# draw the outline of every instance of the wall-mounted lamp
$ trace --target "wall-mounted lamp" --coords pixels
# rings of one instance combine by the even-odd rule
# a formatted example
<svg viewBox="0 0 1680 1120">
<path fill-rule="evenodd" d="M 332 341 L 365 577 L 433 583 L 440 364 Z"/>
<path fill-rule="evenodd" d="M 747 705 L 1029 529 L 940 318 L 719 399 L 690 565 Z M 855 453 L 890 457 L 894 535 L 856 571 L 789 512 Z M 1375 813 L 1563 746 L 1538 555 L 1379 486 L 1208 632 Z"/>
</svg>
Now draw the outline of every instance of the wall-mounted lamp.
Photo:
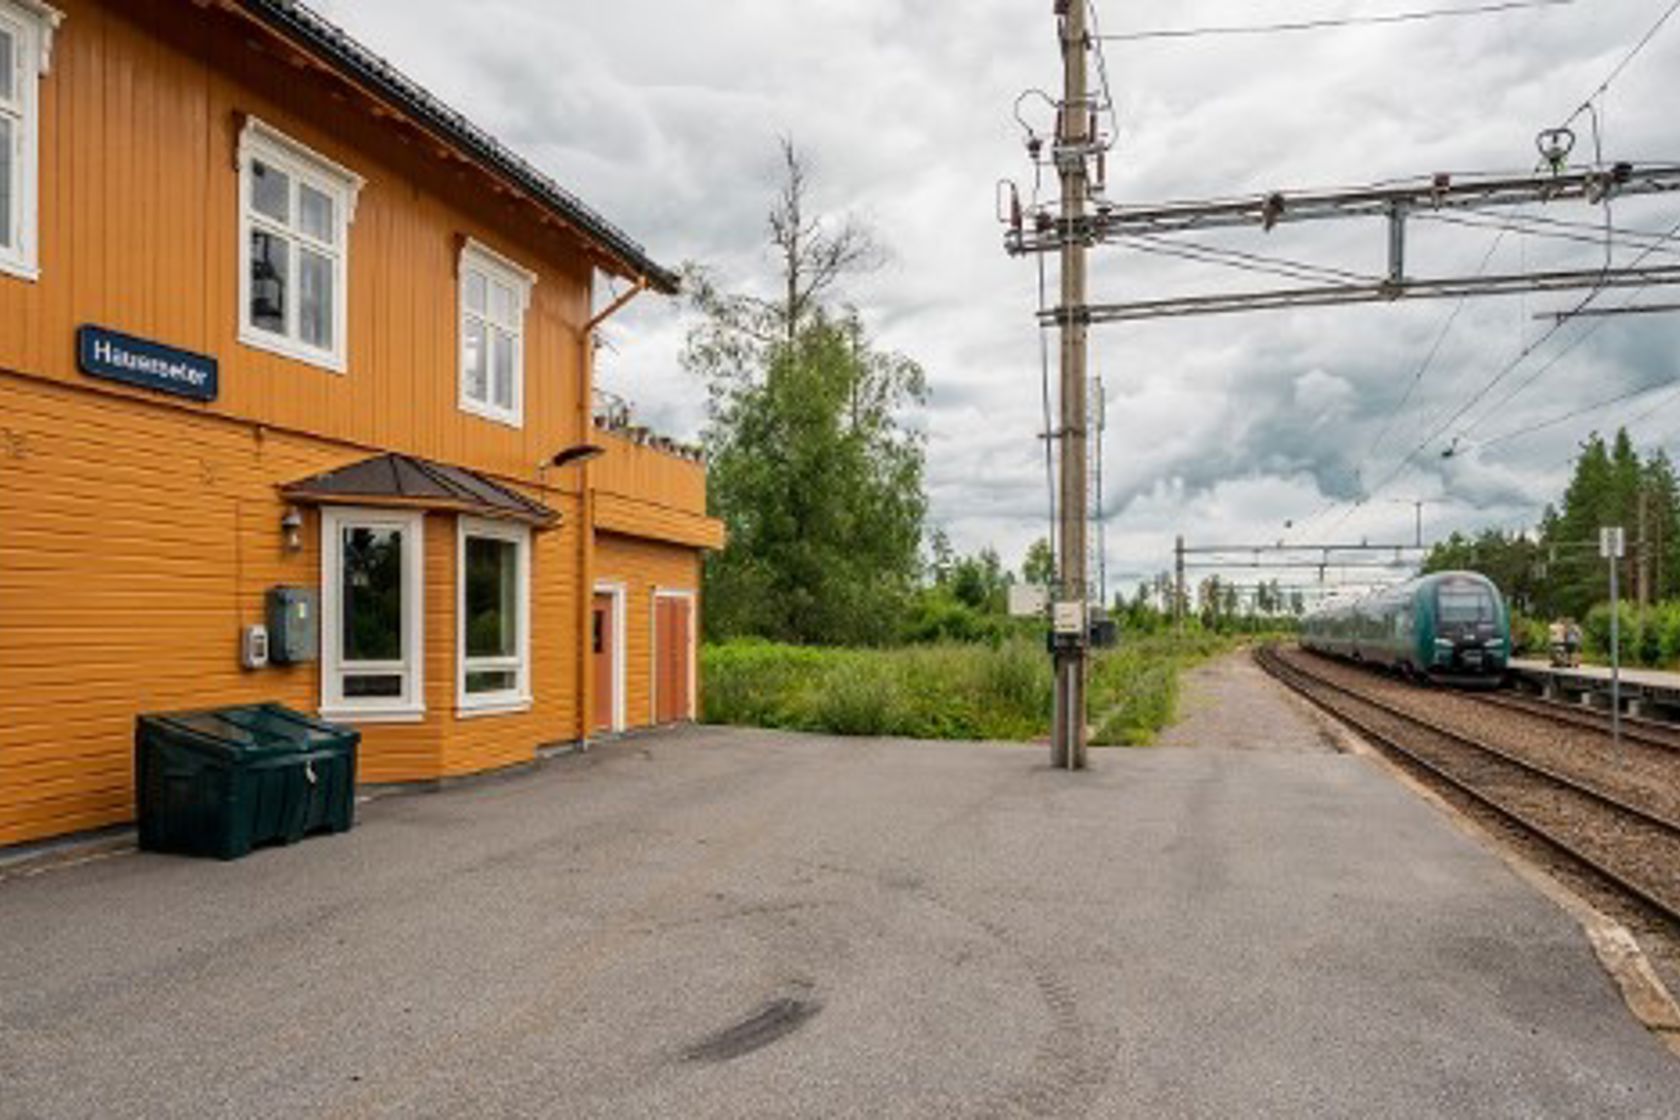
<svg viewBox="0 0 1680 1120">
<path fill-rule="evenodd" d="M 301 510 L 294 505 L 288 508 L 280 521 L 283 545 L 287 552 L 296 552 L 302 549 L 302 532 L 304 521 Z"/>
<path fill-rule="evenodd" d="M 561 467 L 594 459 L 605 453 L 605 447 L 584 443 L 564 449 L 556 453 L 543 466 Z"/>
</svg>

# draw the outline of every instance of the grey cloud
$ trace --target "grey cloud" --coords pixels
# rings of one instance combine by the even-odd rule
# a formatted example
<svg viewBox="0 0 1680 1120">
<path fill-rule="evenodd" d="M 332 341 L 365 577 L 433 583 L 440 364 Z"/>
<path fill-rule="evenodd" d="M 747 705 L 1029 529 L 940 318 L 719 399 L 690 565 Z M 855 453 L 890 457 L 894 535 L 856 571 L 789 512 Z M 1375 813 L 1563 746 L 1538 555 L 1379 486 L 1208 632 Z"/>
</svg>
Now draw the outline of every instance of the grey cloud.
<svg viewBox="0 0 1680 1120">
<path fill-rule="evenodd" d="M 361 37 L 539 163 L 666 260 L 700 259 L 743 287 L 767 282 L 763 238 L 778 133 L 791 133 L 813 156 L 819 204 L 868 218 L 896 252 L 892 265 L 846 288 L 883 342 L 922 361 L 934 390 L 926 412 L 932 514 L 964 549 L 994 543 L 1011 564 L 1045 527 L 1034 263 L 1005 258 L 992 212 L 995 181 L 1028 178 L 1010 106 L 1019 90 L 1058 81 L 1048 6 L 995 1 L 933 7 L 895 0 L 567 5 L 519 0 L 464 6 L 433 0 L 338 0 L 323 5 Z M 1111 566 L 1147 573 L 1165 564 L 1174 532 L 1224 539 L 1275 537 L 1285 521 L 1360 535 L 1410 534 L 1412 510 L 1392 498 L 1426 497 L 1434 530 L 1527 517 L 1560 486 L 1578 439 L 1633 413 L 1618 408 L 1483 449 L 1478 442 L 1678 371 L 1680 316 L 1612 320 L 1518 396 L 1501 400 L 1581 328 L 1562 331 L 1435 441 L 1423 439 L 1546 328 L 1531 316 L 1580 296 L 1468 302 L 1403 408 L 1400 402 L 1453 305 L 1421 304 L 1099 328 L 1092 359 L 1110 386 L 1107 508 Z M 1450 171 L 1532 168 L 1534 132 L 1567 116 L 1654 16 L 1645 0 L 1604 0 L 1552 10 L 1308 36 L 1108 46 L 1121 112 L 1121 144 L 1110 160 L 1110 197 L 1139 202 Z M 690 436 L 703 421 L 701 392 L 677 366 L 688 312 L 646 297 L 614 322 L 601 376 L 660 425 Z M 1680 69 L 1680 30 L 1668 29 L 1614 85 L 1603 118 L 1607 153 L 1644 160 L 1679 157 L 1664 80 Z M 1092 261 L 1094 299 L 1270 286 L 1268 278 L 1103 248 Z M 1384 267 L 1378 223 L 1329 224 L 1205 237 L 1209 243 L 1374 272 Z M 1444 275 L 1476 269 L 1496 233 L 1417 221 L 1410 256 L 1415 275 Z M 1169 6 L 1100 6 L 1107 28 L 1254 19 L 1252 4 L 1210 0 Z M 1594 262 L 1596 247 L 1504 236 L 1489 270 Z M 1673 201 L 1617 204 L 1618 223 L 1663 231 L 1680 219 Z M 1357 501 L 1415 446 L 1421 450 L 1385 493 L 1312 519 L 1330 500 Z M 1265 10 L 1274 19 L 1322 12 L 1311 0 L 1278 0 Z M 1680 405 L 1639 425 L 1652 438 L 1680 425 Z M 1578 207 L 1534 212 L 1590 222 L 1595 212 Z M 1439 457 L 1456 434 L 1464 453 Z"/>
</svg>

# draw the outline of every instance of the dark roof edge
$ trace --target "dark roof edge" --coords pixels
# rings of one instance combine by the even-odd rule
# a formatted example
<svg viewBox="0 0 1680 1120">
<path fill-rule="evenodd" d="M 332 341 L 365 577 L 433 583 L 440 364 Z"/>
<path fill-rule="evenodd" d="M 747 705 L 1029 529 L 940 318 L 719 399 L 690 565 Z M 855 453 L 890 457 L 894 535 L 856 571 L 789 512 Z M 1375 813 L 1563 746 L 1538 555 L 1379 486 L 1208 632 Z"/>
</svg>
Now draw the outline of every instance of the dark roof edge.
<svg viewBox="0 0 1680 1120">
<path fill-rule="evenodd" d="M 266 24 L 298 40 L 406 111 L 534 196 L 588 236 L 595 239 L 647 279 L 650 286 L 667 294 L 677 293 L 680 283 L 677 274 L 653 261 L 644 248 L 615 225 L 456 110 L 442 102 L 381 57 L 298 0 L 240 0 L 243 6 Z"/>
</svg>

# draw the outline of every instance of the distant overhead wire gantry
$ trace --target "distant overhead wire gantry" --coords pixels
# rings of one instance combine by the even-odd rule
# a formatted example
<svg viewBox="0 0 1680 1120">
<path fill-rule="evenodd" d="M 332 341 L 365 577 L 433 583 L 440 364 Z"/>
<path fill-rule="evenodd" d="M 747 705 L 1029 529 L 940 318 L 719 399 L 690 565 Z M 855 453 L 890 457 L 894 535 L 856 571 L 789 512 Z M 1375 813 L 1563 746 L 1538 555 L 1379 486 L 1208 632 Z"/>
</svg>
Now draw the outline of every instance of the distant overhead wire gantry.
<svg viewBox="0 0 1680 1120">
<path fill-rule="evenodd" d="M 1406 255 L 1408 218 L 1540 203 L 1602 205 L 1616 198 L 1680 193 L 1680 164 L 1637 165 L 1625 163 L 1527 175 L 1454 176 L 1443 173 L 1404 183 L 1326 190 L 1278 191 L 1241 198 L 1126 206 L 1102 200 L 1089 215 L 1064 216 L 1044 206 L 1029 215 L 1017 207 L 1010 212 L 1019 217 L 1004 236 L 1007 251 L 1021 255 L 1060 251 L 1070 239 L 1088 245 L 1127 244 L 1141 238 L 1154 243 L 1201 231 L 1247 227 L 1267 231 L 1286 223 L 1374 217 L 1387 220 L 1388 268 L 1384 276 L 1367 278 L 1327 268 L 1184 243 L 1181 248 L 1223 257 L 1248 257 L 1256 272 L 1268 264 L 1285 275 L 1325 282 L 1295 287 L 1044 308 L 1038 313 L 1045 324 L 1072 320 L 1088 324 L 1276 309 L 1395 301 L 1404 298 L 1440 298 L 1680 284 L 1680 262 L 1424 278 L 1408 274 Z"/>
</svg>

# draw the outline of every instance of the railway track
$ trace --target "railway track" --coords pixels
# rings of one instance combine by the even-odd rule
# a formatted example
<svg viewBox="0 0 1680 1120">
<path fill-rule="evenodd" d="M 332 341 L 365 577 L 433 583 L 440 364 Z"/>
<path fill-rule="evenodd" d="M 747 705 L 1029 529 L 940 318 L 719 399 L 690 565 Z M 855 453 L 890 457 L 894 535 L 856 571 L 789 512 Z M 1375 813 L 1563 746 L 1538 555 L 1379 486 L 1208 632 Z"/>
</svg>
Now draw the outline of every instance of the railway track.
<svg viewBox="0 0 1680 1120">
<path fill-rule="evenodd" d="M 1636 899 L 1680 929 L 1680 823 L 1586 782 L 1559 772 L 1315 674 L 1280 655 L 1274 647 L 1264 647 L 1255 654 L 1263 670 L 1382 747 L 1591 871 L 1616 889 Z"/>
<path fill-rule="evenodd" d="M 1487 692 L 1472 697 L 1492 705 L 1537 716 L 1558 723 L 1591 730 L 1607 736 L 1611 735 L 1611 724 L 1608 715 L 1572 705 L 1511 692 Z M 1653 720 L 1624 716 L 1621 722 L 1621 733 L 1624 739 L 1666 750 L 1680 752 L 1680 727 L 1668 725 Z"/>
</svg>

